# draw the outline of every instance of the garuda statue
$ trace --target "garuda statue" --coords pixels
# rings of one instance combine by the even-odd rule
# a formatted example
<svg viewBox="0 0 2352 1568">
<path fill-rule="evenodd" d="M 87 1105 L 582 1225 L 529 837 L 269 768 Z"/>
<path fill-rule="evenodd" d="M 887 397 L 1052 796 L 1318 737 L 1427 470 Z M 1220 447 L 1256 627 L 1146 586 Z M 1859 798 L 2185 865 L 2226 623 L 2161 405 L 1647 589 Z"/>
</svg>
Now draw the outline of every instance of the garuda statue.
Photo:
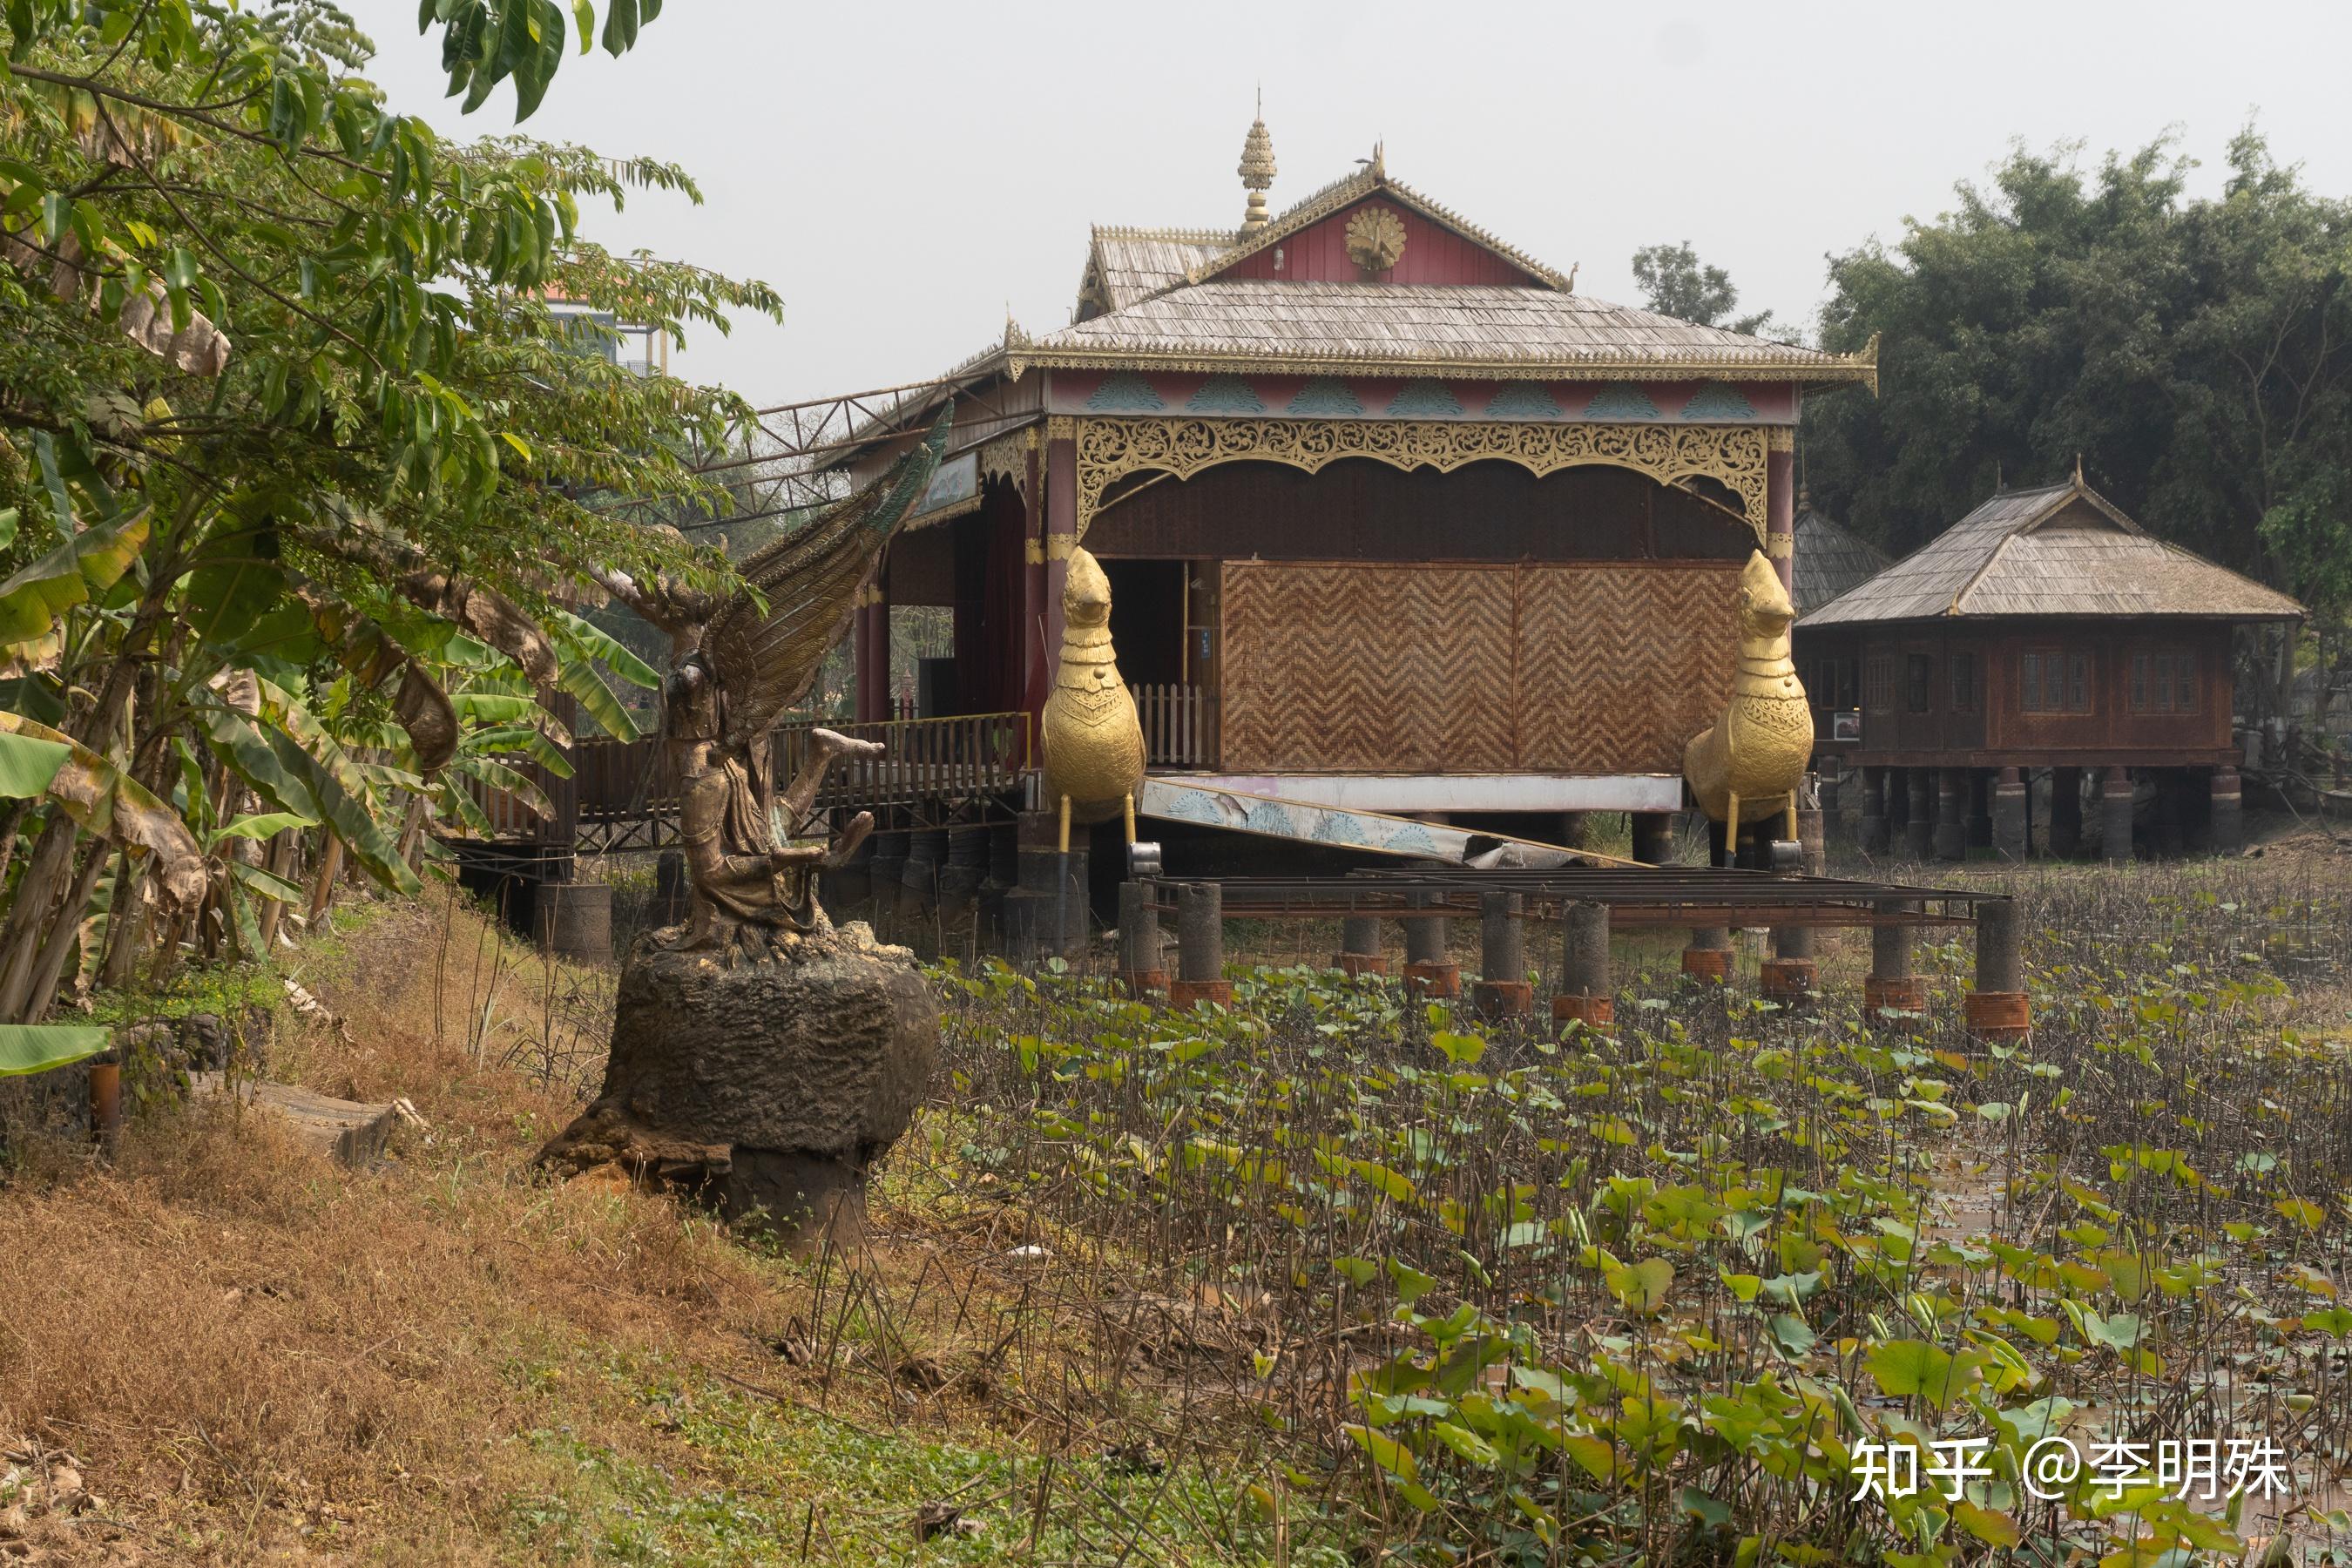
<svg viewBox="0 0 2352 1568">
<path fill-rule="evenodd" d="M 811 731 L 809 755 L 779 799 L 774 786 L 772 731 L 782 714 L 807 695 L 827 652 L 846 631 L 856 596 L 894 534 L 929 487 L 949 437 L 949 417 L 943 414 L 923 438 L 871 485 L 744 560 L 739 568 L 748 585 L 722 602 L 662 578 L 649 587 L 615 570 L 601 574 L 606 590 L 670 636 L 674 666 L 665 686 L 664 740 L 677 787 L 685 862 L 691 888 L 690 918 L 665 945 L 760 962 L 780 955 L 824 923 L 813 886 L 814 872 L 846 857 L 873 828 L 871 814 L 861 813 L 833 840 L 802 837 L 824 826 L 814 805 L 827 771 L 840 757 L 877 757 L 883 746 L 820 728 Z"/>
<path fill-rule="evenodd" d="M 1110 629 L 1111 596 L 1108 577 L 1089 552 L 1074 547 L 1069 557 L 1064 598 L 1066 624 L 1055 682 L 1042 713 L 1043 768 L 1048 799 L 1058 803 L 1062 850 L 1066 853 L 1070 823 L 1097 823 L 1123 812 L 1128 842 L 1135 840 L 1134 799 L 1146 773 L 1146 749 L 1135 702 L 1117 668 Z"/>
<path fill-rule="evenodd" d="M 1754 552 L 1742 573 L 1738 596 L 1738 663 L 1731 698 L 1718 721 L 1688 742 L 1684 774 L 1698 805 L 1712 820 L 1727 824 L 1727 845 L 1737 845 L 1741 825 L 1783 818 L 1788 840 L 1795 841 L 1798 795 L 1813 744 L 1813 725 L 1808 701 L 1790 657 L 1794 607 L 1769 558 Z"/>
</svg>

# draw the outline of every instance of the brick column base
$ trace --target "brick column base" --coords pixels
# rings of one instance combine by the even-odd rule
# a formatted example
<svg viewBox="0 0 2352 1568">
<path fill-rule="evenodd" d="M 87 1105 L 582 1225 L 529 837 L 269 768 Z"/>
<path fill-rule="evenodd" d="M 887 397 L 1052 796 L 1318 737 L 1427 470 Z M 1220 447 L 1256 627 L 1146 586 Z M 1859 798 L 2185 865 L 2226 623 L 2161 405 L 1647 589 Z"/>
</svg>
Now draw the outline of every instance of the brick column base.
<svg viewBox="0 0 2352 1568">
<path fill-rule="evenodd" d="M 1481 981 L 1475 984 L 1473 993 L 1475 1009 L 1480 1017 L 1491 1021 L 1530 1017 L 1533 1012 L 1533 991 L 1531 982 Z"/>
<path fill-rule="evenodd" d="M 1864 983 L 1863 1014 L 1866 1022 L 1880 1023 L 1890 1011 L 1922 1015 L 1927 1005 L 1927 985 L 1924 976 L 1881 977 L 1866 976 Z"/>
<path fill-rule="evenodd" d="M 1734 953 L 1730 949 L 1706 949 L 1687 947 L 1682 951 L 1682 973 L 1688 977 L 1708 983 L 1727 984 L 1732 978 Z"/>
<path fill-rule="evenodd" d="M 1977 1040 L 2008 1044 L 2024 1039 L 2030 1032 L 2030 1011 L 2027 994 L 2022 992 L 1972 992 L 1965 997 L 1964 1011 L 1968 1033 Z"/>
<path fill-rule="evenodd" d="M 1580 1023 L 1593 1028 L 1605 1028 L 1613 1025 L 1613 997 L 1580 994 L 1558 994 L 1551 998 L 1551 1016 L 1556 1023 Z"/>
<path fill-rule="evenodd" d="M 1759 978 L 1759 994 L 1765 999 L 1786 1004 L 1810 999 L 1817 988 L 1818 972 L 1816 960 L 1807 958 L 1776 958 L 1762 961 Z"/>
<path fill-rule="evenodd" d="M 1410 962 L 1405 966 L 1403 977 L 1407 993 L 1416 996 L 1440 998 L 1457 998 L 1461 994 L 1460 964 L 1450 962 Z"/>
<path fill-rule="evenodd" d="M 1233 986 L 1230 981 L 1189 982 L 1176 979 L 1170 984 L 1170 1002 L 1178 1010 L 1189 1010 L 1198 1004 L 1206 1003 L 1227 1007 L 1232 1003 Z"/>
<path fill-rule="evenodd" d="M 1340 970 L 1350 978 L 1365 976 L 1385 976 L 1389 973 L 1387 957 L 1379 955 L 1341 952 L 1334 955 L 1330 966 Z"/>
<path fill-rule="evenodd" d="M 1118 977 L 1129 998 L 1143 999 L 1153 994 L 1165 995 L 1170 990 L 1170 974 L 1164 970 L 1124 972 Z"/>
</svg>

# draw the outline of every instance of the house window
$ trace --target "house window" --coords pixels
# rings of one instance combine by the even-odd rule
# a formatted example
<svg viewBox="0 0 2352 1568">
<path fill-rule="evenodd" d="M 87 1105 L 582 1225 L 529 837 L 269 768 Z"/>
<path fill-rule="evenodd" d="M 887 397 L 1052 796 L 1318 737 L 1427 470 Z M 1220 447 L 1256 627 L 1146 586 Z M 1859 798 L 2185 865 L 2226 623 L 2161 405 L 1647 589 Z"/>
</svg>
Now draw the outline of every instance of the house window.
<svg viewBox="0 0 2352 1568">
<path fill-rule="evenodd" d="M 2042 650 L 2022 655 L 2021 709 L 2028 713 L 2086 713 L 2091 711 L 2091 665 L 2088 654 Z"/>
<path fill-rule="evenodd" d="M 1926 713 L 1931 710 L 1933 661 L 1931 657 L 1924 654 L 1912 654 L 1907 656 L 1905 685 L 1906 711 L 1913 713 Z"/>
<path fill-rule="evenodd" d="M 2176 713 L 2195 713 L 2200 704 L 2196 654 L 2189 652 L 2158 654 L 2143 652 L 2133 655 L 2128 699 L 2133 712 Z"/>
<path fill-rule="evenodd" d="M 1864 667 L 1864 708 L 1870 712 L 1891 712 L 1894 706 L 1894 679 L 1893 660 L 1890 656 L 1877 655 L 1865 659 Z"/>
<path fill-rule="evenodd" d="M 1962 714 L 1972 713 L 1977 710 L 1976 665 L 1974 651 L 1953 652 L 1948 658 L 1950 676 L 1950 711 Z"/>
</svg>

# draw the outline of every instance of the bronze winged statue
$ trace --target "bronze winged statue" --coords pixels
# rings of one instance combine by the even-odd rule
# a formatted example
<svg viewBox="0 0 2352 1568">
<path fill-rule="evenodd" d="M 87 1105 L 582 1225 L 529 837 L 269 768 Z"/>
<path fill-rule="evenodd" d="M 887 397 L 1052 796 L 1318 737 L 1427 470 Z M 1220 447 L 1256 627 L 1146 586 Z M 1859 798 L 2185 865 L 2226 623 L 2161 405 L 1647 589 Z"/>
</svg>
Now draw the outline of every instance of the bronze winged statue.
<svg viewBox="0 0 2352 1568">
<path fill-rule="evenodd" d="M 921 440 L 865 489 L 745 559 L 738 567 L 748 585 L 722 602 L 662 579 L 649 587 L 615 570 L 601 574 L 606 590 L 671 637 L 674 666 L 665 686 L 664 740 L 677 786 L 684 853 L 691 890 L 690 917 L 668 946 L 761 961 L 778 956 L 825 924 L 814 895 L 814 874 L 854 850 L 874 826 L 870 813 L 861 813 L 834 839 L 802 840 L 823 825 L 814 807 L 824 776 L 835 759 L 881 755 L 883 746 L 816 728 L 809 758 L 779 797 L 774 787 L 772 731 L 782 715 L 807 695 L 827 652 L 846 631 L 856 600 L 886 547 L 929 485 L 949 437 L 949 416 L 943 413 Z"/>
</svg>

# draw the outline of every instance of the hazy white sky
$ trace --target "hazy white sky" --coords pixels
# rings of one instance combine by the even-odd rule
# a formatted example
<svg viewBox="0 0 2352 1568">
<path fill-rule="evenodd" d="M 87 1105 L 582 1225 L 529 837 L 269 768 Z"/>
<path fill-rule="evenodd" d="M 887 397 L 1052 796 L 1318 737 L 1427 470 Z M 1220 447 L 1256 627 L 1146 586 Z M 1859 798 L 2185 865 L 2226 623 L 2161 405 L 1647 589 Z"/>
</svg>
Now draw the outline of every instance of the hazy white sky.
<svg viewBox="0 0 2352 1568">
<path fill-rule="evenodd" d="M 1347 172 L 1383 137 L 1392 174 L 1559 268 L 1580 262 L 1580 292 L 1638 303 L 1628 258 L 1643 243 L 1688 238 L 1741 288 L 1743 306 L 1809 321 L 1825 292 L 1823 256 L 1948 208 L 1954 181 L 1979 177 L 2016 138 L 2033 147 L 2080 140 L 2085 163 L 2177 128 L 2201 191 L 2217 186 L 2227 140 L 2252 114 L 2319 190 L 2352 192 L 2352 117 L 2340 74 L 2352 51 L 2352 5 L 2114 0 L 1728 4 L 799 4 L 778 0 L 671 0 L 629 56 L 570 58 L 528 132 L 686 164 L 707 203 L 637 195 L 621 215 L 592 210 L 589 231 L 616 250 L 640 247 L 773 284 L 788 304 L 783 326 L 742 321 L 730 338 L 701 332 L 672 368 L 765 404 L 928 378 L 1000 338 L 1006 310 L 1033 332 L 1066 324 L 1093 223 L 1232 226 L 1244 210 L 1234 167 L 1260 85 L 1281 172 L 1271 195 L 1276 210 Z M 444 99 L 436 40 L 415 33 L 416 0 L 345 0 L 379 44 L 373 73 L 395 102 L 456 136 L 511 130 L 511 89 L 467 118 Z"/>
</svg>

